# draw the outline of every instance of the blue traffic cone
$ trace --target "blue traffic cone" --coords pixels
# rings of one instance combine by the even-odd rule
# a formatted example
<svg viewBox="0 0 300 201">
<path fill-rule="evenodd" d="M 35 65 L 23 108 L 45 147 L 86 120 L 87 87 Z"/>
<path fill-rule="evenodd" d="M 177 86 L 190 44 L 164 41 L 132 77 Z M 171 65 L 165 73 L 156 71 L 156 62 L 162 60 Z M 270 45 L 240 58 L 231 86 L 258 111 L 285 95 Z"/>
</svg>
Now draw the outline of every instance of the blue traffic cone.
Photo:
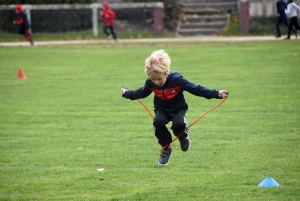
<svg viewBox="0 0 300 201">
<path fill-rule="evenodd" d="M 268 177 L 262 181 L 258 186 L 265 187 L 269 187 L 280 186 L 275 180 L 270 177 Z"/>
</svg>

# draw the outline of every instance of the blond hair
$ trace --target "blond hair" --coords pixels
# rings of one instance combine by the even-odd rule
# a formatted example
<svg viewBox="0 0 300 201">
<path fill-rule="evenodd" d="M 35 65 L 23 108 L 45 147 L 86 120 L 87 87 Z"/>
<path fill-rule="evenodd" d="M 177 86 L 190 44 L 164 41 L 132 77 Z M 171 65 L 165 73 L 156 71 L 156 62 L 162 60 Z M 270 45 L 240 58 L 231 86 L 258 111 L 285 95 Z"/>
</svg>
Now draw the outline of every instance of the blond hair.
<svg viewBox="0 0 300 201">
<path fill-rule="evenodd" d="M 145 61 L 145 68 L 144 72 L 149 76 L 150 75 L 156 74 L 155 75 L 163 73 L 166 77 L 168 75 L 170 71 L 170 67 L 171 61 L 169 55 L 163 50 L 156 50 L 158 51 L 154 51 Z"/>
</svg>

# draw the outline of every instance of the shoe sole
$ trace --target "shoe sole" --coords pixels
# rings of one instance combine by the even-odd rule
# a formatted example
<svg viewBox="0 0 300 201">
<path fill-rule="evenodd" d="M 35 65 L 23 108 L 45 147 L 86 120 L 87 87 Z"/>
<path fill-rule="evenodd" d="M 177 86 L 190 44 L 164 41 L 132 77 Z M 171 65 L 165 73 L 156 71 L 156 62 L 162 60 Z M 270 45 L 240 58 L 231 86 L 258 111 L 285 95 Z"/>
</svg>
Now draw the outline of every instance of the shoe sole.
<svg viewBox="0 0 300 201">
<path fill-rule="evenodd" d="M 158 165 L 161 166 L 167 166 L 169 162 L 165 164 L 160 164 L 158 161 Z"/>
<path fill-rule="evenodd" d="M 169 160 L 168 161 L 166 164 L 160 164 L 158 160 L 158 165 L 161 166 L 167 166 L 169 162 Z M 171 155 L 170 154 L 169 158 L 170 159 L 172 155 L 172 152 Z"/>
</svg>

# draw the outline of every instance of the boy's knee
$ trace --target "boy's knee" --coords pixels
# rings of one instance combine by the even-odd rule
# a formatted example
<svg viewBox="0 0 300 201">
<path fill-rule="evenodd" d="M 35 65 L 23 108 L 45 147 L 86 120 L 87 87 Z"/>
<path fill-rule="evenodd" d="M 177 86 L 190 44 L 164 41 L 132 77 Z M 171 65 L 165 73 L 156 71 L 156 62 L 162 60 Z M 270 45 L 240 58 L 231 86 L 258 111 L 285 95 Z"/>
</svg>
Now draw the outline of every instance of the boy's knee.
<svg viewBox="0 0 300 201">
<path fill-rule="evenodd" d="M 177 124 L 172 126 L 172 130 L 175 131 L 181 132 L 186 129 L 186 124 L 184 123 L 179 123 Z"/>
<path fill-rule="evenodd" d="M 153 126 L 155 129 L 159 129 L 165 127 L 165 123 L 161 121 L 154 121 L 153 124 Z"/>
</svg>

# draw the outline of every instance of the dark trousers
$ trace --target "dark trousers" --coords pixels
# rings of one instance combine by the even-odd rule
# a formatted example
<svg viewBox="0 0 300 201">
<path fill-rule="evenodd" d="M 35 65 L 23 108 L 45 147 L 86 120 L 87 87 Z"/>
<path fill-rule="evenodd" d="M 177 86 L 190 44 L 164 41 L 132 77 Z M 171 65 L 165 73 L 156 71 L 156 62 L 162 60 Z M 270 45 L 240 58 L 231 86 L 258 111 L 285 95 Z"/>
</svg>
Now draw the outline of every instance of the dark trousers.
<svg viewBox="0 0 300 201">
<path fill-rule="evenodd" d="M 279 27 L 282 22 L 288 29 L 289 23 L 288 25 L 288 20 L 286 15 L 279 15 L 277 19 L 276 25 L 277 35 L 277 36 L 281 36 L 281 32 L 280 27 Z M 296 31 L 293 29 L 292 31 L 296 34 Z"/>
<path fill-rule="evenodd" d="M 299 22 L 298 24 L 297 16 L 294 17 L 293 16 L 290 20 L 290 23 L 288 29 L 288 34 L 287 38 L 290 38 L 291 32 L 293 30 L 293 26 L 297 29 L 295 30 L 299 30 L 300 32 Z"/>
<path fill-rule="evenodd" d="M 27 40 L 28 41 L 32 43 L 32 42 L 31 34 L 29 32 L 29 28 L 26 28 L 22 27 L 18 29 L 18 33 L 24 35 Z"/>
<path fill-rule="evenodd" d="M 155 117 L 153 121 L 153 128 L 155 131 L 155 135 L 157 139 L 159 144 L 163 147 L 172 142 L 172 136 L 170 132 L 166 126 L 170 121 L 172 121 L 172 125 L 171 130 L 172 128 L 174 136 L 178 136 L 183 132 L 184 132 L 179 138 L 179 140 L 187 137 L 189 129 L 188 128 L 188 124 L 186 121 L 185 116 L 185 112 L 187 111 L 181 110 L 176 111 L 178 112 L 171 113 L 167 113 L 164 111 L 159 109 L 155 111 Z"/>
<path fill-rule="evenodd" d="M 113 26 L 104 25 L 103 30 L 104 33 L 108 36 L 111 34 L 116 41 L 117 37 L 114 31 L 114 30 Z M 108 28 L 110 31 L 111 32 L 108 32 Z"/>
</svg>

